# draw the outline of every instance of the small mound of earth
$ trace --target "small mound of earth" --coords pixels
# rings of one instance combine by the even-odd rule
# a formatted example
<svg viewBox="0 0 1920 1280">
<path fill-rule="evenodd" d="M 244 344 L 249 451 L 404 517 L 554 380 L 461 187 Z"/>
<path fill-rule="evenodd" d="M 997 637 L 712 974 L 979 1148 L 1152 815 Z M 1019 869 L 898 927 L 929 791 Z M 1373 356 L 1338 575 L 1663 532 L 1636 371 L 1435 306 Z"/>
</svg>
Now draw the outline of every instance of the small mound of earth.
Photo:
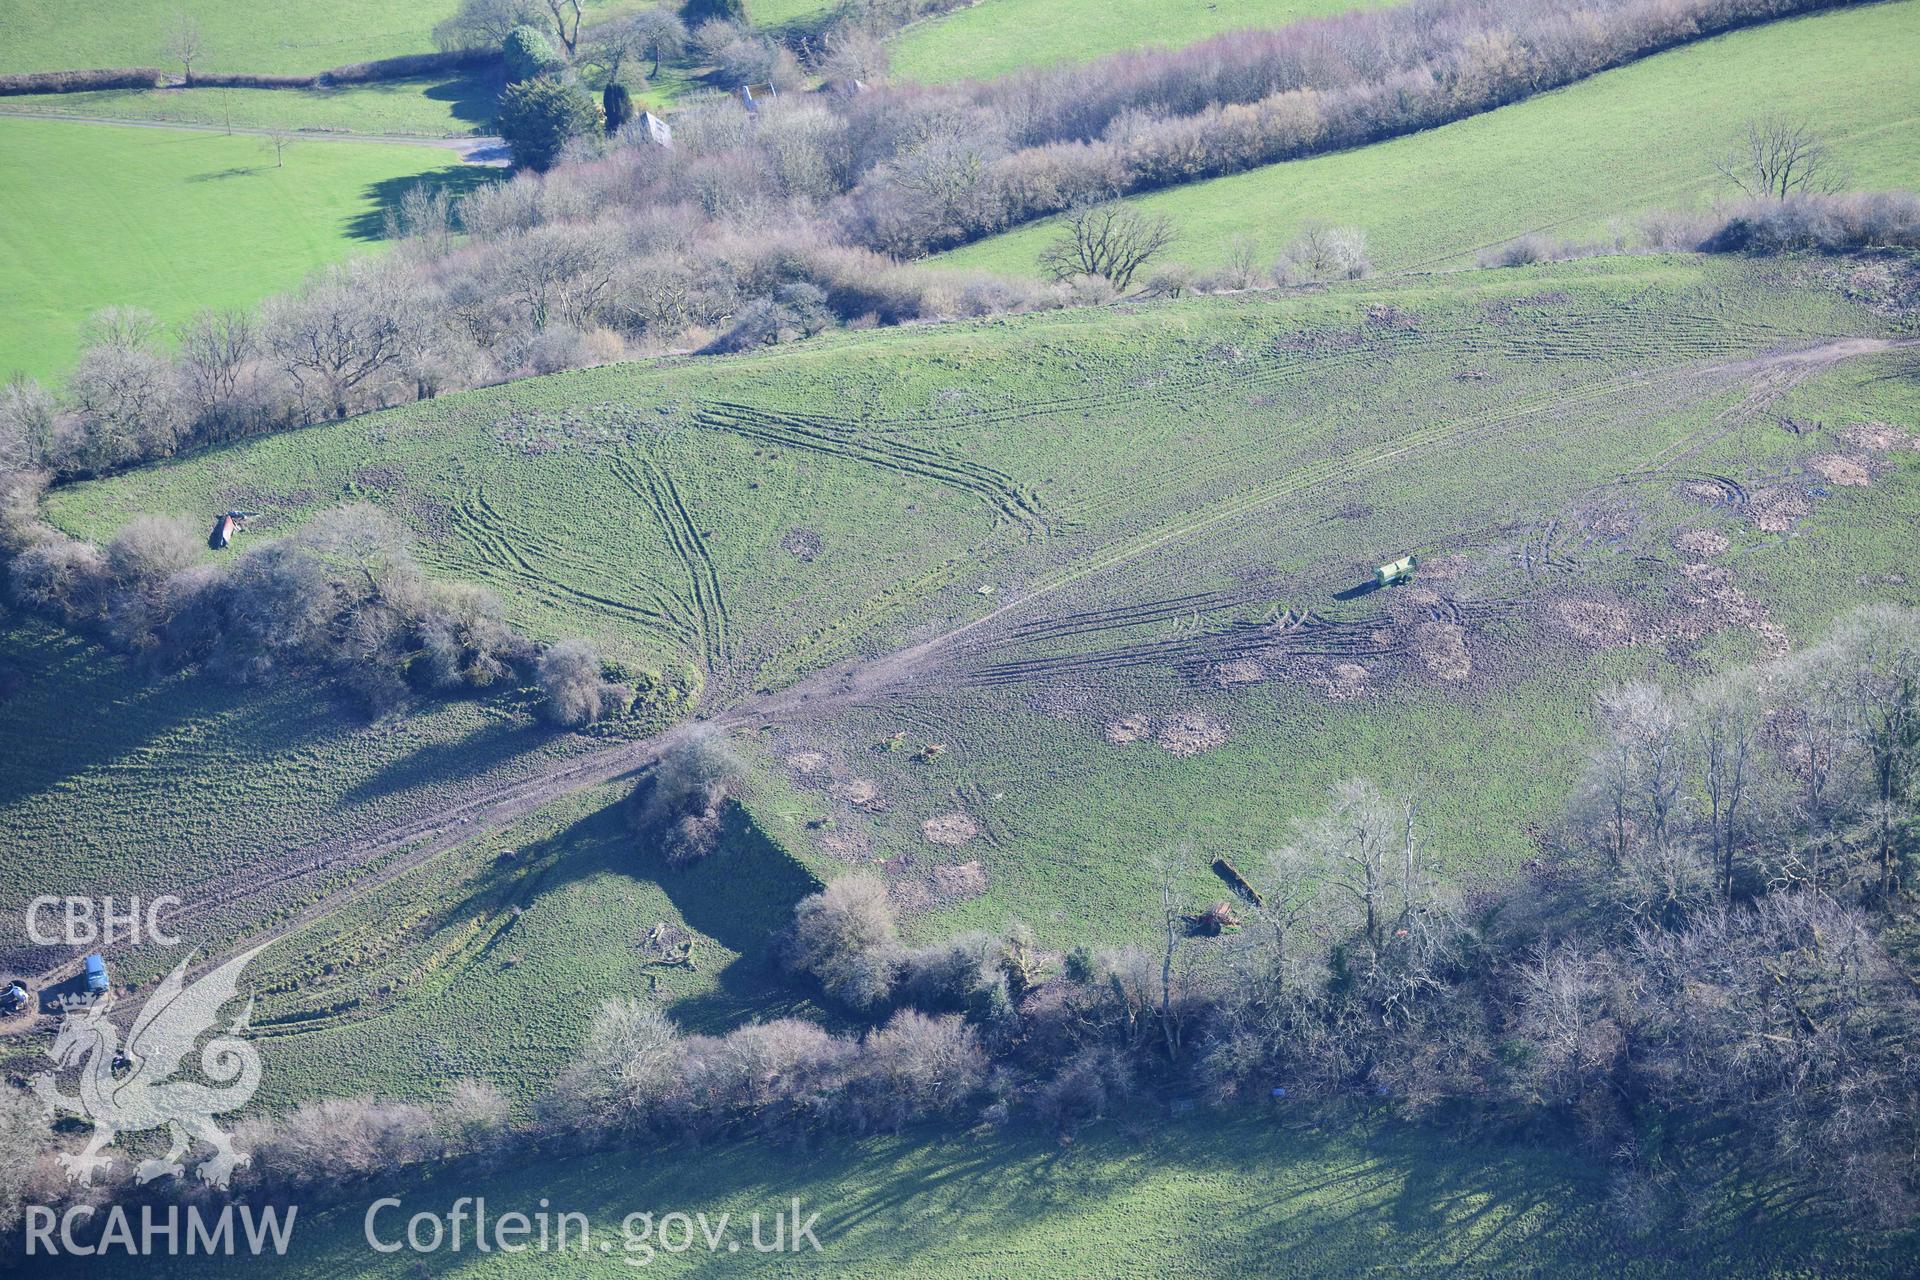
<svg viewBox="0 0 1920 1280">
<path fill-rule="evenodd" d="M 1786 532 L 1811 511 L 1811 502 L 1804 494 L 1789 488 L 1767 488 L 1753 494 L 1748 507 L 1748 514 L 1758 528 L 1768 532 Z"/>
<path fill-rule="evenodd" d="M 867 861 L 871 855 L 871 846 L 866 836 L 862 833 L 844 830 L 831 830 L 820 838 L 820 846 L 828 854 L 843 861 L 854 863 Z"/>
<path fill-rule="evenodd" d="M 1692 643 L 1711 633 L 1732 626 L 1746 627 L 1760 637 L 1771 655 L 1778 656 L 1788 651 L 1788 639 L 1784 631 L 1769 619 L 1765 605 L 1745 594 L 1733 581 L 1730 572 L 1722 566 L 1702 563 L 1681 565 L 1684 584 L 1675 594 L 1681 608 L 1668 617 L 1665 630 L 1668 636 Z"/>
<path fill-rule="evenodd" d="M 885 803 L 878 784 L 869 779 L 855 777 L 836 782 L 827 790 L 834 798 L 847 802 L 855 808 L 871 812 L 884 811 Z"/>
<path fill-rule="evenodd" d="M 1265 678 L 1266 672 L 1260 663 L 1251 659 L 1239 659 L 1217 664 L 1212 668 L 1212 677 L 1215 683 L 1224 688 L 1230 688 L 1258 683 Z"/>
<path fill-rule="evenodd" d="M 1334 701 L 1350 700 L 1363 696 L 1371 690 L 1372 679 L 1370 671 L 1363 665 L 1351 662 L 1341 662 L 1333 665 L 1322 678 L 1322 687 L 1327 697 Z"/>
<path fill-rule="evenodd" d="M 452 536 L 454 528 L 454 513 L 448 504 L 424 498 L 416 497 L 404 504 L 410 516 L 409 522 L 420 536 L 430 541 L 444 541 Z"/>
<path fill-rule="evenodd" d="M 936 866 L 930 873 L 931 889 L 936 896 L 947 899 L 975 897 L 985 893 L 987 886 L 987 875 L 982 863 L 977 859 L 954 865 Z"/>
<path fill-rule="evenodd" d="M 1413 635 L 1414 649 L 1428 673 L 1439 679 L 1450 681 L 1464 680 L 1471 674 L 1472 664 L 1466 646 L 1464 629 L 1454 623 L 1428 622 L 1415 627 Z"/>
<path fill-rule="evenodd" d="M 1716 557 L 1726 552 L 1729 547 L 1728 539 L 1717 530 L 1703 529 L 1690 529 L 1677 532 L 1671 543 L 1677 551 L 1690 558 L 1700 559 Z"/>
<path fill-rule="evenodd" d="M 1850 446 L 1875 452 L 1886 452 L 1901 449 L 1920 449 L 1920 437 L 1883 422 L 1869 422 L 1851 425 L 1843 431 L 1842 437 Z"/>
<path fill-rule="evenodd" d="M 1632 621 L 1626 609 L 1611 602 L 1578 598 L 1555 600 L 1549 608 L 1554 622 L 1576 640 L 1587 645 L 1604 648 L 1622 647 L 1632 642 Z"/>
<path fill-rule="evenodd" d="M 1121 745 L 1138 742 L 1150 736 L 1152 731 L 1152 724 L 1149 718 L 1143 715 L 1128 715 L 1109 722 L 1103 726 L 1103 735 L 1110 743 Z"/>
<path fill-rule="evenodd" d="M 1586 528 L 1605 536 L 1618 537 L 1631 535 L 1637 529 L 1638 521 L 1630 511 L 1616 507 L 1595 510 L 1585 514 L 1582 522 Z"/>
<path fill-rule="evenodd" d="M 923 837 L 929 843 L 945 846 L 958 846 L 966 844 L 978 836 L 979 828 L 974 819 L 962 812 L 955 812 L 926 819 L 921 826 Z"/>
<path fill-rule="evenodd" d="M 1807 465 L 1814 472 L 1835 486 L 1848 487 L 1868 487 L 1871 482 L 1871 472 L 1859 459 L 1837 454 L 1824 454 L 1810 459 Z"/>
<path fill-rule="evenodd" d="M 1225 723 L 1203 712 L 1187 712 L 1173 717 L 1162 725 L 1157 735 L 1158 746 L 1177 757 L 1190 757 L 1218 747 L 1227 740 L 1228 732 Z"/>
<path fill-rule="evenodd" d="M 390 492 L 400 486 L 404 478 L 403 473 L 396 467 L 386 464 L 375 464 L 357 468 L 353 474 L 354 484 L 360 488 L 382 493 Z"/>
<path fill-rule="evenodd" d="M 1698 480 L 1688 480 L 1681 485 L 1681 490 L 1684 496 L 1701 504 L 1713 506 L 1721 505 L 1726 501 L 1727 491 L 1722 487 L 1710 482 Z"/>
<path fill-rule="evenodd" d="M 788 756 L 787 761 L 790 768 L 797 773 L 804 775 L 819 773 L 827 766 L 827 759 L 823 753 L 812 751 L 801 751 Z"/>
<path fill-rule="evenodd" d="M 1467 572 L 1469 565 L 1468 557 L 1458 554 L 1447 554 L 1421 560 L 1418 567 L 1418 573 L 1421 578 L 1436 581 L 1449 581 L 1459 578 Z"/>
<path fill-rule="evenodd" d="M 817 532 L 804 528 L 793 528 L 781 539 L 781 548 L 803 562 L 809 562 L 821 553 L 823 546 L 823 540 Z"/>
</svg>

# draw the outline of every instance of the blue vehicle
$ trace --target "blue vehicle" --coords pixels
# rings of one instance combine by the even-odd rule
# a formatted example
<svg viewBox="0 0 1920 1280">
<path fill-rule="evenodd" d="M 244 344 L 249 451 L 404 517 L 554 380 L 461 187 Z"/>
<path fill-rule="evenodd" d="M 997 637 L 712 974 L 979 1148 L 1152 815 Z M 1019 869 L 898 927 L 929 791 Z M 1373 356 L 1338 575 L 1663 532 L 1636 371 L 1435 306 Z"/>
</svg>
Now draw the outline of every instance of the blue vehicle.
<svg viewBox="0 0 1920 1280">
<path fill-rule="evenodd" d="M 87 992 L 92 995 L 106 994 L 110 989 L 110 982 L 103 957 L 97 953 L 88 956 L 84 962 L 85 984 Z"/>
</svg>

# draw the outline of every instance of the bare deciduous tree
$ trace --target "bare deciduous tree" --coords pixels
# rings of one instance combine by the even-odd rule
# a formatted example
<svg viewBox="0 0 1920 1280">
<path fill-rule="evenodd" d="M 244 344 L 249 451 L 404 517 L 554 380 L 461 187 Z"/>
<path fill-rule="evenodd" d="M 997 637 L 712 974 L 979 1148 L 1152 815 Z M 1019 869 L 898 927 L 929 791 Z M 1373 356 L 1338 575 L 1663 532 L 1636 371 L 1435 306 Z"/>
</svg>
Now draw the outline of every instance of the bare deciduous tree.
<svg viewBox="0 0 1920 1280">
<path fill-rule="evenodd" d="M 1646 838 L 1656 844 L 1668 841 L 1683 779 L 1684 746 L 1678 712 L 1664 689 L 1653 684 L 1634 684 L 1603 691 L 1595 701 L 1609 737 L 1628 762 L 1630 794 Z"/>
<path fill-rule="evenodd" d="M 57 407 L 53 395 L 39 383 L 23 374 L 15 373 L 0 390 L 0 470 L 16 467 L 29 468 L 44 466 L 48 462 L 53 448 L 57 414 Z"/>
<path fill-rule="evenodd" d="M 100 470 L 120 465 L 139 457 L 157 457 L 172 453 L 178 442 L 178 399 L 173 371 L 155 344 L 160 328 L 153 315 L 137 308 L 112 307 L 96 313 L 82 330 L 83 351 L 68 381 L 68 395 L 78 413 L 80 432 L 74 443 L 72 462 L 85 469 Z"/>
<path fill-rule="evenodd" d="M 193 81 L 192 66 L 204 51 L 204 40 L 196 21 L 183 13 L 176 13 L 172 19 L 164 45 L 165 54 L 172 60 L 182 64 L 184 82 L 191 85 Z"/>
<path fill-rule="evenodd" d="M 1920 611 L 1880 605 L 1853 615 L 1821 646 L 1836 676 L 1834 685 L 1849 734 L 1865 764 L 1869 790 L 1867 806 L 1874 828 L 1877 893 L 1890 901 L 1899 886 L 1898 841 L 1895 832 L 1902 809 L 1911 802 L 1920 779 Z"/>
<path fill-rule="evenodd" d="M 1819 648 L 1797 654 L 1768 668 L 1767 733 L 1775 759 L 1792 782 L 1793 819 L 1784 833 L 1788 839 L 1805 841 L 1805 857 L 1789 849 L 1781 874 L 1790 879 L 1806 878 L 1817 884 L 1827 872 L 1826 855 L 1832 843 L 1848 743 L 1843 673 Z"/>
<path fill-rule="evenodd" d="M 1611 958 L 1570 940 L 1555 946 L 1539 945 L 1530 961 L 1519 966 L 1520 1002 L 1515 1024 L 1536 1051 L 1523 1066 L 1537 1100 L 1553 1106 L 1570 1100 L 1602 1078 L 1625 1048 L 1625 1037 L 1608 1009 L 1608 996 L 1616 978 Z"/>
<path fill-rule="evenodd" d="M 1110 281 L 1116 289 L 1125 290 L 1141 267 L 1158 255 L 1176 238 L 1172 223 L 1164 215 L 1148 215 L 1120 201 L 1076 207 L 1063 216 L 1061 235 L 1040 255 L 1040 263 L 1055 279 L 1068 280 L 1081 276 L 1094 276 Z"/>
<path fill-rule="evenodd" d="M 1693 692 L 1685 713 L 1692 748 L 1688 759 L 1696 786 L 1706 804 L 1708 825 L 1722 892 L 1730 898 L 1733 892 L 1734 864 L 1747 794 L 1753 782 L 1755 752 L 1762 722 L 1760 690 L 1751 675 L 1737 672 L 1709 681 Z"/>
<path fill-rule="evenodd" d="M 663 57 L 678 57 L 685 50 L 689 37 L 688 30 L 677 14 L 663 6 L 642 12 L 629 22 L 641 40 L 652 62 L 650 76 L 659 76 Z"/>
<path fill-rule="evenodd" d="M 462 0 L 455 14 L 443 20 L 434 27 L 433 33 L 437 45 L 444 50 L 474 48 L 498 48 L 514 27 L 539 21 L 540 10 L 537 0 Z"/>
<path fill-rule="evenodd" d="M 1289 939 L 1294 930 L 1311 917 L 1321 894 L 1324 868 L 1297 845 L 1269 853 L 1265 866 L 1267 885 L 1263 892 L 1263 901 L 1255 910 L 1255 918 L 1264 925 L 1272 947 L 1273 980 L 1284 989 L 1287 979 L 1287 967 L 1290 961 Z"/>
<path fill-rule="evenodd" d="M 387 239 L 408 240 L 430 256 L 440 257 L 450 250 L 455 223 L 452 199 L 444 187 L 420 183 L 408 187 L 398 202 L 386 209 L 384 232 Z"/>
<path fill-rule="evenodd" d="M 660 75 L 662 58 L 678 56 L 684 49 L 690 36 L 680 18 L 669 9 L 657 7 L 593 28 L 589 34 L 587 57 L 610 84 L 616 81 L 628 63 L 646 57 L 651 59 L 650 77 Z"/>
<path fill-rule="evenodd" d="M 620 258 L 594 228 L 565 225 L 541 227 L 523 235 L 500 262 L 499 294 L 521 306 L 535 332 L 556 321 L 582 330 L 596 323 L 611 297 Z"/>
<path fill-rule="evenodd" d="M 313 519 L 299 534 L 299 544 L 315 555 L 349 596 L 397 605 L 412 594 L 419 578 L 408 531 L 391 516 L 369 503 L 359 502 L 329 509 Z"/>
<path fill-rule="evenodd" d="M 206 413 L 235 398 L 246 363 L 258 352 L 257 339 L 251 319 L 246 312 L 202 310 L 180 328 L 178 335 L 183 385 L 197 412 Z"/>
<path fill-rule="evenodd" d="M 1294 284 L 1361 278 L 1368 274 L 1370 267 L 1366 254 L 1366 235 L 1358 228 L 1332 226 L 1318 222 L 1308 222 L 1303 227 L 1300 235 L 1287 247 L 1273 273 L 1279 283 Z"/>
<path fill-rule="evenodd" d="M 0 1231 L 10 1231 L 19 1221 L 26 1191 L 31 1181 L 36 1161 L 53 1146 L 53 1136 L 45 1110 L 39 1101 L 30 1094 L 6 1084 L 0 1084 Z"/>
<path fill-rule="evenodd" d="M 267 309 L 263 324 L 265 348 L 302 393 L 319 397 L 336 418 L 348 416 L 356 391 L 376 381 L 408 356 L 426 319 L 416 284 L 386 263 L 337 269 L 309 281 L 301 292 L 275 299 Z"/>
<path fill-rule="evenodd" d="M 602 662 L 597 650 L 585 640 L 571 639 L 554 644 L 539 659 L 536 681 L 546 699 L 545 712 L 550 721 L 566 727 L 582 727 L 600 720 L 615 703 L 618 695 L 631 692 L 606 680 Z"/>
<path fill-rule="evenodd" d="M 868 875 L 849 875 L 797 904 L 787 947 L 789 962 L 794 968 L 813 974 L 831 994 L 857 1008 L 872 1008 L 885 1002 L 891 994 L 901 958 L 895 915 L 884 884 Z"/>
<path fill-rule="evenodd" d="M 275 155 L 276 167 L 284 167 L 284 155 L 296 142 L 298 138 L 297 132 L 287 126 L 268 126 L 262 132 L 265 147 Z"/>
<path fill-rule="evenodd" d="M 1771 112 L 1747 122 L 1739 137 L 1715 164 L 1716 170 L 1748 197 L 1779 199 L 1798 194 L 1831 194 L 1845 187 L 1849 174 L 1809 119 Z"/>
<path fill-rule="evenodd" d="M 1361 936 L 1376 957 L 1383 947 L 1389 918 L 1397 913 L 1391 899 L 1395 878 L 1393 864 L 1403 831 L 1399 815 L 1372 781 L 1355 778 L 1335 785 L 1329 809 L 1298 829 L 1296 845 L 1303 857 L 1327 867 L 1327 884 L 1343 893 L 1357 914 Z"/>
<path fill-rule="evenodd" d="M 577 54 L 583 10 L 584 0 L 544 0 L 556 36 L 564 47 L 568 61 L 572 61 Z"/>
<path fill-rule="evenodd" d="M 1162 858 L 1158 867 L 1164 940 L 1160 973 L 1160 1004 L 1159 1015 L 1166 1052 L 1170 1062 L 1178 1058 L 1181 1044 L 1181 1029 L 1175 1014 L 1174 970 L 1177 947 L 1185 932 L 1184 912 L 1174 887 L 1178 864 L 1174 857 Z"/>
</svg>

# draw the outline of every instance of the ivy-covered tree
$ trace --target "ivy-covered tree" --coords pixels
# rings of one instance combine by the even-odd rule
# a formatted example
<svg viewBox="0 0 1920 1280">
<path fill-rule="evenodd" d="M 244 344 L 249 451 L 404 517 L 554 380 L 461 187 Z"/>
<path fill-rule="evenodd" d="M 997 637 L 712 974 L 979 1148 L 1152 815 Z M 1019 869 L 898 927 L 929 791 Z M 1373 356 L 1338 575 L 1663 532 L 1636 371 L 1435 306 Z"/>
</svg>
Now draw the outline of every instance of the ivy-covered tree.
<svg viewBox="0 0 1920 1280">
<path fill-rule="evenodd" d="M 717 20 L 732 22 L 743 26 L 751 24 L 746 0 L 685 0 L 680 10 L 683 23 L 690 31 L 705 22 Z"/>
<path fill-rule="evenodd" d="M 634 115 L 633 102 L 629 91 L 624 85 L 611 81 L 602 92 L 602 104 L 605 131 L 610 136 L 615 135 Z"/>
<path fill-rule="evenodd" d="M 602 127 L 602 109 L 580 89 L 543 77 L 511 84 L 502 95 L 497 129 L 509 147 L 516 167 L 542 171 L 552 165 L 569 139 L 591 135 Z"/>
<path fill-rule="evenodd" d="M 510 30 L 502 45 L 502 56 L 509 83 L 519 83 L 559 70 L 564 64 L 545 34 L 533 26 L 521 25 Z"/>
</svg>

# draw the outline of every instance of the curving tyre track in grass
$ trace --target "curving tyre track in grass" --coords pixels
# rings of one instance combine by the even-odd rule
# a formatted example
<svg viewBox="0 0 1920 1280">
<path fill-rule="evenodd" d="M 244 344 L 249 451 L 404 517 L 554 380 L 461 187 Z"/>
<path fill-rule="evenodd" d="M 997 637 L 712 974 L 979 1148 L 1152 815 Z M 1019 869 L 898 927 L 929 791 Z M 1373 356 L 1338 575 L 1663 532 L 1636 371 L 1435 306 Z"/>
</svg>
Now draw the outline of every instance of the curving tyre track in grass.
<svg viewBox="0 0 1920 1280">
<path fill-rule="evenodd" d="M 1087 654 L 1012 658 L 967 669 L 966 656 L 1005 646 L 1009 638 L 1050 639 L 1127 624 L 1127 616 L 1184 617 L 1206 599 L 1229 599 L 1243 593 L 1220 593 L 1068 614 L 993 631 L 1074 584 L 1147 559 L 1339 479 L 1355 479 L 1443 451 L 1496 439 L 1555 411 L 1602 401 L 1631 388 L 1653 391 L 1698 375 L 1758 376 L 1780 368 L 1818 367 L 1862 355 L 1920 346 L 1920 339 L 1844 339 L 1816 347 L 1719 365 L 1689 365 L 1648 375 L 1611 378 L 1409 433 L 1349 457 L 1318 460 L 1246 487 L 1203 513 L 1169 521 L 1094 551 L 978 617 L 881 657 L 845 662 L 812 673 L 783 688 L 739 698 L 703 723 L 716 730 L 751 727 L 788 716 L 830 713 L 925 690 L 942 680 L 994 684 L 1083 669 L 1109 670 L 1151 662 L 1212 660 L 1262 648 L 1304 658 L 1346 656 L 1358 651 L 1360 624 L 1286 615 L 1287 623 L 1195 633 Z M 567 794 L 637 774 L 702 726 L 691 720 L 655 736 L 577 757 L 367 835 L 312 845 L 273 867 L 191 903 L 194 910 L 229 910 L 316 877 L 364 872 L 201 963 L 202 971 L 244 948 L 280 941 L 478 835 L 516 820 Z M 77 960 L 41 974 L 32 985 L 42 990 L 77 973 Z M 1468 620 L 1506 608 L 1502 601 L 1460 605 Z M 1656 457 L 1650 470 L 1658 472 L 1697 450 L 1700 444 Z M 1365 653 L 1388 654 L 1368 637 Z"/>
<path fill-rule="evenodd" d="M 686 504 L 669 474 L 649 459 L 641 458 L 637 464 L 616 454 L 610 461 L 611 472 L 652 512 L 669 551 L 688 582 L 684 594 L 675 595 L 690 611 L 691 619 L 688 629 L 699 649 L 702 666 L 710 679 L 718 679 L 731 668 L 730 616 L 713 560 Z"/>
</svg>

